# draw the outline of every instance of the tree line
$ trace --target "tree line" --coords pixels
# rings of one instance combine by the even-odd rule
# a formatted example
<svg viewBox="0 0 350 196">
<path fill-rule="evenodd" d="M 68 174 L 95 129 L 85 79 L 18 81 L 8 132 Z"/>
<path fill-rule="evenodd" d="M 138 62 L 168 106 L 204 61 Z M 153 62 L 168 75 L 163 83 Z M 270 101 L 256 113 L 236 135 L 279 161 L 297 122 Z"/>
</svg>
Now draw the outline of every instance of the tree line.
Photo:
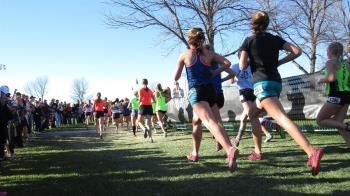
<svg viewBox="0 0 350 196">
<path fill-rule="evenodd" d="M 164 36 L 160 42 L 168 41 L 169 45 L 169 53 L 180 45 L 189 46 L 186 37 L 186 31 L 192 27 L 202 27 L 205 31 L 208 42 L 214 49 L 225 56 L 233 55 L 238 51 L 238 46 L 232 46 L 224 40 L 236 33 L 249 32 L 249 26 L 251 15 L 258 10 L 264 10 L 270 15 L 270 25 L 269 30 L 281 36 L 288 41 L 297 45 L 303 50 L 303 54 L 308 60 L 308 64 L 301 64 L 295 61 L 293 63 L 303 72 L 307 74 L 316 72 L 317 64 L 325 55 L 324 45 L 334 41 L 339 41 L 345 44 L 350 41 L 350 0 L 109 0 L 107 3 L 109 7 L 105 14 L 106 23 L 109 27 L 116 28 L 126 28 L 134 30 L 149 28 L 157 28 Z"/>
<path fill-rule="evenodd" d="M 40 100 L 44 100 L 44 97 L 47 95 L 48 91 L 48 87 L 49 81 L 48 77 L 44 76 L 40 77 L 39 77 L 34 80 L 29 82 L 24 86 L 24 90 L 28 95 L 33 96 L 42 99 Z M 78 79 L 74 79 L 71 85 L 71 96 L 72 100 L 76 102 L 79 101 L 80 103 L 86 101 L 91 98 L 91 95 L 89 95 L 89 83 L 84 77 Z"/>
</svg>

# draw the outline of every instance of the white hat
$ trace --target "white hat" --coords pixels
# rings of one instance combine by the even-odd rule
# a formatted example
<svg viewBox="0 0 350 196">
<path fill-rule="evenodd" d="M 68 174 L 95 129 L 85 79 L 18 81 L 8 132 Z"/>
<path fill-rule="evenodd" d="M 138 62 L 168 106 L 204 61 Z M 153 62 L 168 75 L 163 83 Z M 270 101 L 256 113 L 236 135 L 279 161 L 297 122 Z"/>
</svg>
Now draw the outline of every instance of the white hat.
<svg viewBox="0 0 350 196">
<path fill-rule="evenodd" d="M 9 89 L 9 87 L 5 85 L 0 87 L 0 92 L 4 93 L 5 94 L 10 94 Z"/>
</svg>

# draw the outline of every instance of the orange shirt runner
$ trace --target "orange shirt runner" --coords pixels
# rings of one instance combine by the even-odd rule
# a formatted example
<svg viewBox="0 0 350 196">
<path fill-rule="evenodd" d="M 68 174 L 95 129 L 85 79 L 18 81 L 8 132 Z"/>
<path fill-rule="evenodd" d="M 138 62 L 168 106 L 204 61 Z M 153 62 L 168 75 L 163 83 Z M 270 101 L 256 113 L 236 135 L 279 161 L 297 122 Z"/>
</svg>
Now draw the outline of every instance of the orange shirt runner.
<svg viewBox="0 0 350 196">
<path fill-rule="evenodd" d="M 93 111 L 96 112 L 103 112 L 104 110 L 104 100 L 101 99 L 99 103 L 96 99 L 94 102 L 94 106 Z"/>
<path fill-rule="evenodd" d="M 145 88 L 141 88 L 139 91 L 140 97 L 140 104 L 141 106 L 152 105 L 152 99 L 153 93 L 151 89 L 147 89 L 149 90 L 147 92 Z"/>
</svg>

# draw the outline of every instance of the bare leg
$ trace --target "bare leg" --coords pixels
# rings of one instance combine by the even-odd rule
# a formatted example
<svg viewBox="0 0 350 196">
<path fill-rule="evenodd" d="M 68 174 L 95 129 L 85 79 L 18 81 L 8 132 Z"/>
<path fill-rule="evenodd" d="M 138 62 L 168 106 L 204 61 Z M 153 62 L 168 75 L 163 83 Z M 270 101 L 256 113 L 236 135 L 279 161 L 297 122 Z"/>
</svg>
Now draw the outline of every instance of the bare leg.
<svg viewBox="0 0 350 196">
<path fill-rule="evenodd" d="M 254 149 L 255 153 L 260 154 L 261 154 L 261 148 L 262 140 L 261 131 L 262 133 L 260 122 L 258 118 L 258 113 L 259 115 L 260 111 L 256 106 L 254 102 L 248 101 L 242 104 L 244 108 L 247 112 L 249 118 L 252 125 L 252 132 L 253 140 L 255 148 Z"/>
<path fill-rule="evenodd" d="M 338 130 L 341 135 L 343 138 L 346 144 L 347 148 L 349 148 L 350 150 L 350 132 L 343 130 L 340 129 Z M 341 117 L 339 117 L 338 118 L 338 114 L 334 117 L 337 119 L 339 118 L 339 121 L 343 121 L 346 116 L 347 108 L 345 109 L 343 111 L 343 108 L 341 112 L 345 111 L 344 113 L 345 115 L 340 114 L 339 116 Z M 343 120 L 340 119 L 344 118 L 343 119 Z"/>
<path fill-rule="evenodd" d="M 223 125 L 218 122 L 211 109 L 208 103 L 206 102 L 200 101 L 202 102 L 197 103 L 192 106 L 195 112 L 202 121 L 203 123 L 210 131 L 214 136 L 216 140 L 220 143 L 226 152 L 229 153 L 229 152 L 232 147 L 226 132 L 224 129 Z"/>
<path fill-rule="evenodd" d="M 202 138 L 202 132 L 201 121 L 198 116 L 194 113 L 192 121 L 193 130 L 192 134 L 193 148 L 192 155 L 194 156 L 198 156 L 201 142 Z"/>
<path fill-rule="evenodd" d="M 157 111 L 156 113 L 159 123 L 160 126 L 164 134 L 165 137 L 166 135 L 166 131 L 164 127 L 163 117 L 164 115 L 161 111 Z"/>
<path fill-rule="evenodd" d="M 347 147 L 350 148 L 350 132 L 345 131 L 345 129 L 345 125 L 343 124 L 344 118 L 345 120 L 346 115 L 349 105 L 340 106 L 334 104 L 326 103 L 321 109 L 317 117 L 317 121 L 320 126 L 325 125 L 323 126 L 331 127 L 331 125 L 336 125 L 338 126 L 333 128 L 341 127 L 343 126 L 344 128 L 340 129 L 338 128 L 338 130 L 345 142 Z M 336 109 L 338 110 L 336 112 L 335 108 Z M 325 118 L 329 118 L 328 120 Z"/>
<path fill-rule="evenodd" d="M 270 97 L 265 99 L 260 103 L 263 107 L 272 118 L 276 120 L 277 124 L 278 124 L 285 129 L 288 133 L 296 142 L 306 153 L 310 158 L 312 154 L 314 149 L 306 137 L 302 134 L 300 130 L 294 122 L 289 119 L 277 97 Z"/>
<path fill-rule="evenodd" d="M 98 118 L 99 130 L 99 135 L 102 140 L 102 136 L 104 127 L 104 123 L 103 122 L 104 118 L 102 117 L 100 118 Z"/>
<path fill-rule="evenodd" d="M 144 117 L 141 115 L 139 115 L 138 118 L 137 122 L 138 120 L 138 124 L 143 131 L 145 131 L 146 127 L 144 125 Z"/>
<path fill-rule="evenodd" d="M 316 120 L 318 125 L 324 127 L 328 127 L 335 128 L 341 130 L 345 130 L 346 126 L 345 125 L 341 120 L 342 117 L 339 113 L 338 119 L 332 118 L 332 116 L 333 116 L 340 112 L 341 109 L 342 111 L 342 106 L 340 105 L 333 104 L 329 103 L 325 103 L 320 110 L 317 116 L 317 118 Z M 348 108 L 348 105 L 346 105 L 346 108 Z M 344 116 L 343 120 L 345 118 Z"/>
<path fill-rule="evenodd" d="M 237 168 L 236 160 L 238 156 L 239 152 L 235 147 L 232 147 L 231 142 L 230 142 L 227 134 L 222 124 L 218 121 L 213 113 L 212 109 L 214 109 L 215 111 L 215 106 L 211 109 L 208 103 L 209 102 L 202 101 L 193 105 L 192 106 L 194 111 L 198 116 L 206 127 L 207 127 L 214 136 L 215 138 L 221 145 L 226 152 L 227 156 L 229 170 L 232 172 Z"/>
<path fill-rule="evenodd" d="M 236 137 L 236 141 L 237 139 L 238 143 L 241 139 L 246 128 L 246 127 L 248 116 L 246 109 L 244 109 L 242 115 L 241 113 L 240 121 L 240 125 L 238 133 Z"/>
<path fill-rule="evenodd" d="M 150 139 L 150 140 L 153 144 L 152 131 L 150 130 L 151 124 L 151 120 L 152 116 L 148 115 L 145 115 L 145 125 L 148 131 L 148 135 Z"/>
<path fill-rule="evenodd" d="M 136 125 L 137 127 L 136 121 L 136 117 L 132 116 L 131 119 L 132 128 L 134 136 L 136 136 Z"/>
<path fill-rule="evenodd" d="M 94 125 L 95 123 L 96 134 L 99 134 L 99 122 L 98 118 L 94 117 L 94 122 L 95 120 Z"/>
</svg>

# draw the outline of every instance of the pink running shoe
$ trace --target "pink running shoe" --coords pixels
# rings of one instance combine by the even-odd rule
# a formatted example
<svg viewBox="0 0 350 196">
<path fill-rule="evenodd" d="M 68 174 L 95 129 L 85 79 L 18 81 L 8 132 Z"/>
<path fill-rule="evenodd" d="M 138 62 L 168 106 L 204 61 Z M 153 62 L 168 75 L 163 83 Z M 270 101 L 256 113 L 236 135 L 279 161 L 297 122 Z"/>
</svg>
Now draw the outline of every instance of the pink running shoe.
<svg viewBox="0 0 350 196">
<path fill-rule="evenodd" d="M 320 160 L 321 160 L 324 153 L 323 149 L 319 148 L 318 148 L 314 150 L 310 158 L 308 159 L 307 164 L 307 168 L 312 167 L 312 175 L 315 176 L 319 173 L 320 169 Z"/>
<path fill-rule="evenodd" d="M 227 154 L 228 165 L 229 169 L 230 172 L 234 172 L 237 168 L 237 164 L 236 161 L 238 157 L 239 153 L 239 150 L 237 148 L 233 147 L 230 150 L 229 154 Z"/>
<path fill-rule="evenodd" d="M 252 153 L 248 156 L 248 160 L 254 161 L 258 161 L 263 159 L 263 157 L 261 153 L 259 154 L 254 151 L 252 151 Z"/>
<path fill-rule="evenodd" d="M 198 155 L 196 156 L 194 156 L 191 152 L 188 156 L 187 154 L 187 158 L 189 161 L 196 162 L 198 161 Z"/>
<path fill-rule="evenodd" d="M 216 151 L 218 151 L 222 150 L 223 147 L 222 146 L 219 142 L 216 141 L 215 144 L 216 142 Z"/>
</svg>

